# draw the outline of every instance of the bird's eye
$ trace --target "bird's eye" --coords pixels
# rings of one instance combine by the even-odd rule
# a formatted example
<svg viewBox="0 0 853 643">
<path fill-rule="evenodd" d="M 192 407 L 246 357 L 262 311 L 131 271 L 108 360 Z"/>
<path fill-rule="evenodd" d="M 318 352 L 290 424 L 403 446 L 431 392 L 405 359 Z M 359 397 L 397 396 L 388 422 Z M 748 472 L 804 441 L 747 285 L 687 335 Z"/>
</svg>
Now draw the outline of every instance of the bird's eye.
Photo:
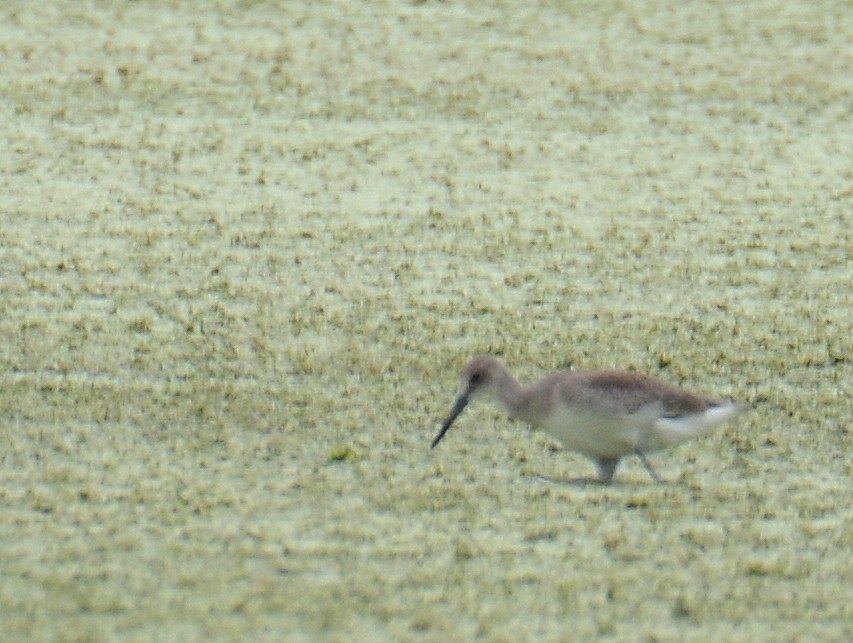
<svg viewBox="0 0 853 643">
<path fill-rule="evenodd" d="M 469 383 L 473 385 L 478 384 L 482 379 L 482 374 L 480 373 L 474 373 L 470 376 Z"/>
</svg>

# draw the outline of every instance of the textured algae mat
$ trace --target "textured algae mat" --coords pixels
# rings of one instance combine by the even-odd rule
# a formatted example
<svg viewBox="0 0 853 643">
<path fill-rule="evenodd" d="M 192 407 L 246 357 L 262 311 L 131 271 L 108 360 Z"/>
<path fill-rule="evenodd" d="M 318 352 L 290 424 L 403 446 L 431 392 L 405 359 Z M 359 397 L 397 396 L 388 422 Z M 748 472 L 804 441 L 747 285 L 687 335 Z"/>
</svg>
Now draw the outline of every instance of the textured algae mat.
<svg viewBox="0 0 853 643">
<path fill-rule="evenodd" d="M 853 634 L 853 433 L 850 398 L 853 379 L 853 163 L 853 11 L 846 2 L 236 3 L 117 2 L 39 3 L 8 1 L 0 9 L 0 504 L 0 628 L 3 640 L 655 640 L 851 640 Z M 590 476 L 592 465 L 480 402 L 467 411 L 439 450 L 427 448 L 458 390 L 457 372 L 472 353 L 498 354 L 526 382 L 559 368 L 627 368 L 756 406 L 752 412 L 711 435 L 653 458 L 667 484 L 653 484 L 637 460 L 624 462 L 611 489 L 545 484 L 530 474 Z"/>
</svg>

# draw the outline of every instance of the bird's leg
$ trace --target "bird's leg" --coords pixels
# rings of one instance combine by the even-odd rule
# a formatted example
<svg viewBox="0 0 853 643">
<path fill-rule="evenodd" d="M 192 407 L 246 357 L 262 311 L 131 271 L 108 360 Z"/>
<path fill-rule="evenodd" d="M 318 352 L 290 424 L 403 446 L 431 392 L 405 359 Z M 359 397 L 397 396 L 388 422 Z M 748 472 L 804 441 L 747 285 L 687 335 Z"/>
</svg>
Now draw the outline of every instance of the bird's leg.
<svg viewBox="0 0 853 643">
<path fill-rule="evenodd" d="M 600 482 L 607 485 L 611 484 L 616 468 L 619 462 L 619 458 L 599 458 L 595 460 L 598 469 Z"/>
<path fill-rule="evenodd" d="M 653 480 L 658 483 L 662 483 L 662 480 L 657 474 L 646 457 L 645 454 L 638 450 L 634 452 L 641 460 L 646 469 L 649 473 Z"/>
</svg>

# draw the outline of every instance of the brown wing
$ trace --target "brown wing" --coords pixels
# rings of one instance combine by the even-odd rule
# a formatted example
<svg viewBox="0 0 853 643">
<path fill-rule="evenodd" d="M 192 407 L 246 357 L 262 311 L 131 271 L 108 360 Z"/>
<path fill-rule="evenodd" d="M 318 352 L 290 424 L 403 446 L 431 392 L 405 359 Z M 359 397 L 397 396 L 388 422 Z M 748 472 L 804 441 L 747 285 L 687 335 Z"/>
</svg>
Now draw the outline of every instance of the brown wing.
<svg viewBox="0 0 853 643">
<path fill-rule="evenodd" d="M 577 404 L 610 412 L 633 413 L 652 404 L 661 404 L 664 416 L 677 416 L 700 412 L 719 403 L 712 398 L 686 391 L 650 376 L 634 373 L 614 371 L 568 373 L 563 379 L 560 393 L 569 400 Z"/>
</svg>

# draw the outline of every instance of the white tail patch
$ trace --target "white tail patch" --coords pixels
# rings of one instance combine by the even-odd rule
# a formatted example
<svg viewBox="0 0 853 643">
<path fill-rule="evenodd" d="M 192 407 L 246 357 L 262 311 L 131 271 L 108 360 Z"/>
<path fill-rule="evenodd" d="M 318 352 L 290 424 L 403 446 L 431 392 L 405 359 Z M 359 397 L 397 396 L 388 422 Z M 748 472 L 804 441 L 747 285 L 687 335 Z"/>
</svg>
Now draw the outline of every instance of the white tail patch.
<svg viewBox="0 0 853 643">
<path fill-rule="evenodd" d="M 658 448 L 665 448 L 673 446 L 704 433 L 742 412 L 744 408 L 733 403 L 728 403 L 708 408 L 704 412 L 674 417 L 659 417 L 654 424 L 654 432 L 656 440 L 659 444 Z"/>
</svg>

